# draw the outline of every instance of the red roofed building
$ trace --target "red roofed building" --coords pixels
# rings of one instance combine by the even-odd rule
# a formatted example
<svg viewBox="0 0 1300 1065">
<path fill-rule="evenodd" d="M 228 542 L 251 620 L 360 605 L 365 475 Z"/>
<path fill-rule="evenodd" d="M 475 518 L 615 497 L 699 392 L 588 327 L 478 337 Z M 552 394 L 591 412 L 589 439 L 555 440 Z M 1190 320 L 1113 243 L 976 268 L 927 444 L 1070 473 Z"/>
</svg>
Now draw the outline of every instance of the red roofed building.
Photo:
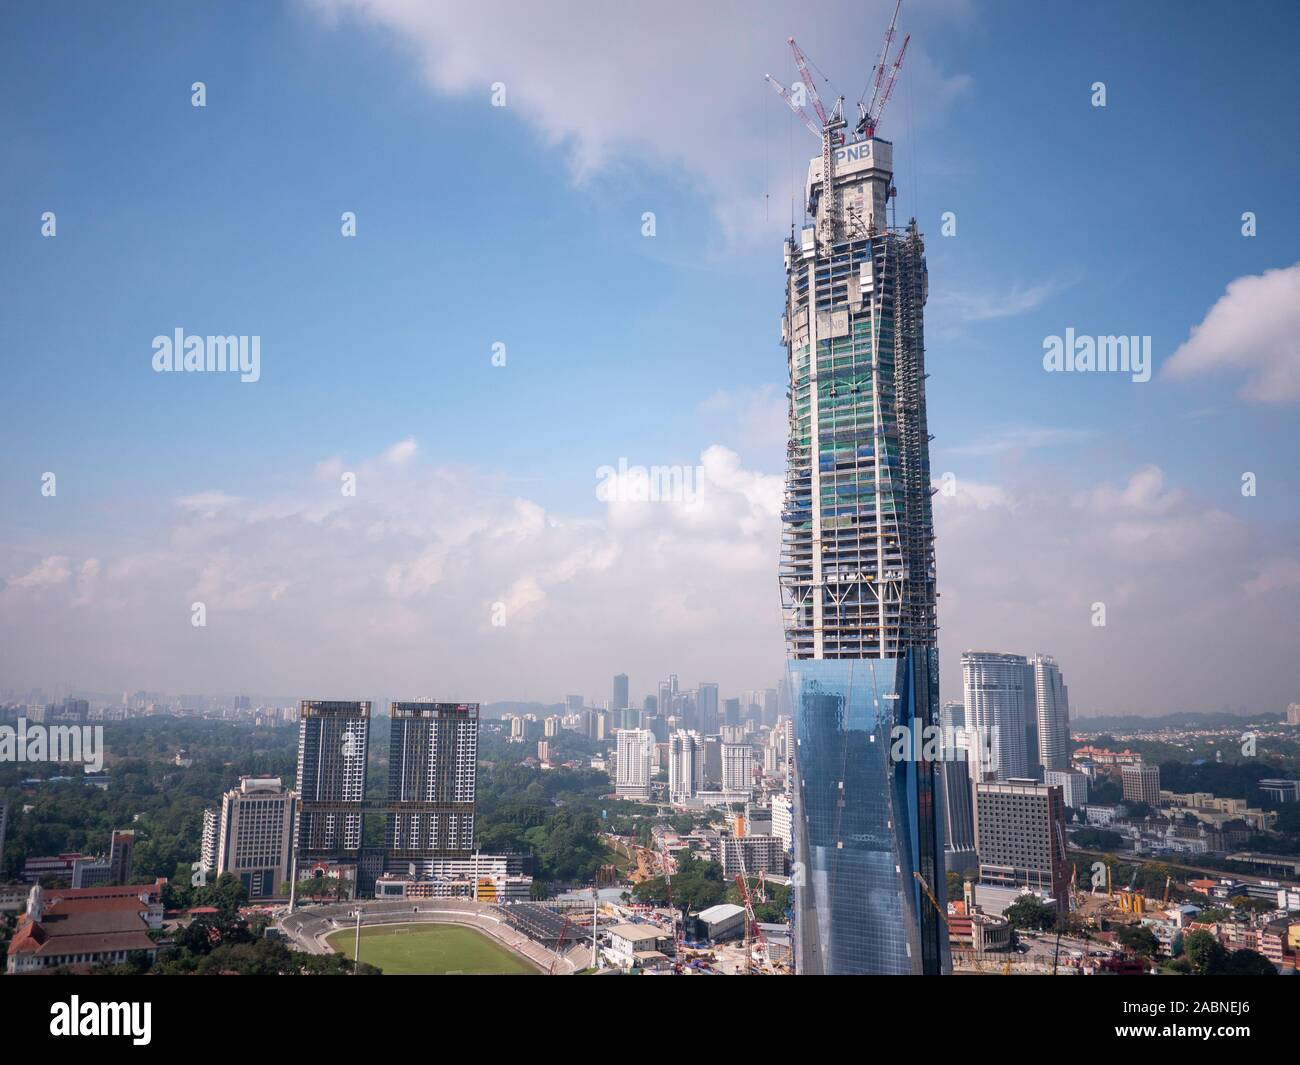
<svg viewBox="0 0 1300 1065">
<path fill-rule="evenodd" d="M 132 952 L 145 952 L 152 961 L 159 949 L 147 932 L 161 927 L 163 918 L 161 894 L 165 880 L 161 879 L 152 884 L 47 890 L 35 885 L 29 895 L 26 915 L 22 917 L 7 952 L 7 972 L 14 975 L 62 968 L 74 971 L 87 971 L 96 965 L 124 963 Z"/>
</svg>

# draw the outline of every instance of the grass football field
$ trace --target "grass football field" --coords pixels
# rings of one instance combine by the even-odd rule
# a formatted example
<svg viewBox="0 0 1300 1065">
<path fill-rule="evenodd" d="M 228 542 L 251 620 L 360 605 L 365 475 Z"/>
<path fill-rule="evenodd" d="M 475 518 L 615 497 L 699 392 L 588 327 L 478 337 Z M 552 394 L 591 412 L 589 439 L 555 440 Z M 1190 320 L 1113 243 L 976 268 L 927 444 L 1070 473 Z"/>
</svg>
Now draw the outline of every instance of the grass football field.
<svg viewBox="0 0 1300 1065">
<path fill-rule="evenodd" d="M 487 975 L 538 974 L 536 969 L 484 935 L 470 928 L 453 925 L 415 924 L 366 928 L 361 929 L 361 961 L 381 967 L 385 975 L 439 975 L 448 974 Z M 327 936 L 329 945 L 351 959 L 354 954 L 355 930 L 348 928 Z"/>
</svg>

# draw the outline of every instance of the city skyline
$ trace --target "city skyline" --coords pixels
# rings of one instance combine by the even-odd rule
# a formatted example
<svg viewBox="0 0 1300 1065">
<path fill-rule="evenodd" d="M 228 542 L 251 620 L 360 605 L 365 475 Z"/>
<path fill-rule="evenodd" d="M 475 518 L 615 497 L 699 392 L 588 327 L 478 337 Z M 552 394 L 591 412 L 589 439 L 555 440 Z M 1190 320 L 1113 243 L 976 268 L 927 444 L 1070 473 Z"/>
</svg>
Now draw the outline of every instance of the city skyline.
<svg viewBox="0 0 1300 1065">
<path fill-rule="evenodd" d="M 864 81 L 891 5 L 828 5 L 815 21 L 780 5 L 758 5 L 737 37 L 733 11 L 708 11 L 680 46 L 661 19 L 592 25 L 575 44 L 617 76 L 593 100 L 539 14 L 459 24 L 454 49 L 440 9 L 353 2 L 268 5 L 238 24 L 210 7 L 198 19 L 160 5 L 115 13 L 74 4 L 54 40 L 35 11 L 14 12 L 15 38 L 29 43 L 1 75 L 12 180 L 0 194 L 1 281 L 14 298 L 1 332 L 10 405 L 0 483 L 0 686 L 304 693 L 387 688 L 483 701 L 553 701 L 562 690 L 606 691 L 614 668 L 647 679 L 671 669 L 733 692 L 779 677 L 784 658 L 771 567 L 779 552 L 784 437 L 783 360 L 769 311 L 781 272 L 767 250 L 787 232 L 812 141 L 761 80 L 785 69 L 784 37 L 795 32 L 823 71 Z M 1074 714 L 1281 710 L 1298 696 L 1286 640 L 1300 625 L 1300 474 L 1294 469 L 1296 218 L 1288 204 L 1298 151 L 1293 112 L 1258 113 L 1287 71 L 1286 33 L 1261 35 L 1210 5 L 1192 5 L 1173 33 L 1158 12 L 1108 5 L 1027 24 L 989 4 L 916 2 L 905 9 L 913 47 L 883 132 L 906 164 L 896 212 L 925 231 L 933 296 L 927 312 L 942 696 L 958 692 L 963 648 L 1052 653 L 1069 674 Z M 153 373 L 151 342 L 174 331 L 261 336 L 259 380 Z M 1069 332 L 1152 336 L 1152 379 L 1043 372 L 1043 340 Z M 596 490 L 620 464 L 702 471 L 682 499 L 646 503 Z M 1207 130 L 1233 164 L 1210 198 L 1190 176 L 1185 130 Z M 1249 50 L 1253 61 L 1207 100 L 1195 76 L 1227 47 Z M 164 142 L 178 160 L 252 159 L 255 167 L 142 168 Z M 663 79 L 664 58 L 681 46 L 703 83 Z M 1128 176 L 1099 182 L 1096 159 L 1130 160 Z M 581 290 L 586 329 L 573 328 L 573 292 Z M 57 215 L 57 236 L 41 236 L 43 212 Z M 1094 82 L 1107 83 L 1107 107 L 1092 106 Z M 1044 62 L 1023 67 L 1024 40 Z M 446 238 L 472 230 L 469 252 Z"/>
</svg>

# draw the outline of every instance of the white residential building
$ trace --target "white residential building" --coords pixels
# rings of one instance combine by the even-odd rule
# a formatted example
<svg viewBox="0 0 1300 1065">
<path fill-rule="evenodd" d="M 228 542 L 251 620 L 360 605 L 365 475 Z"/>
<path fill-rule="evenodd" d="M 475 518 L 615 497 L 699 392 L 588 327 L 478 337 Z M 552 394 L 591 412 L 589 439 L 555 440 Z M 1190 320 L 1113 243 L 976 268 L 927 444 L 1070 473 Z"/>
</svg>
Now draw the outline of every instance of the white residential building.
<svg viewBox="0 0 1300 1065">
<path fill-rule="evenodd" d="M 752 747 L 747 744 L 723 744 L 721 752 L 722 770 L 722 790 L 726 793 L 747 793 L 751 790 L 753 778 L 752 769 Z"/>
<path fill-rule="evenodd" d="M 678 730 L 671 735 L 669 741 L 669 793 L 670 801 L 679 803 L 688 801 L 702 789 L 704 774 L 704 745 L 698 732 Z"/>
<path fill-rule="evenodd" d="M 654 751 L 654 735 L 649 729 L 626 729 L 617 731 L 616 777 L 616 795 L 632 799 L 648 799 L 650 795 L 650 784 L 652 772 L 652 758 Z"/>
</svg>

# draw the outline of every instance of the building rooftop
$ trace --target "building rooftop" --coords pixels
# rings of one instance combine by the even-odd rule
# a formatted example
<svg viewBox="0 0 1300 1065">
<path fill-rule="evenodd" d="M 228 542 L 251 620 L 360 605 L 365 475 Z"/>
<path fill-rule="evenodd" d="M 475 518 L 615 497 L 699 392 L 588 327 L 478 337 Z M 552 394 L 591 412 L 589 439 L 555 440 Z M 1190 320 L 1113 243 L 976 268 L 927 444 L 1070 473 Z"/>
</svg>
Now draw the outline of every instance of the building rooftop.
<svg viewBox="0 0 1300 1065">
<path fill-rule="evenodd" d="M 697 917 L 707 923 L 711 923 L 728 919 L 744 912 L 744 908 L 740 905 L 723 903 L 708 908 L 698 913 Z"/>
</svg>

